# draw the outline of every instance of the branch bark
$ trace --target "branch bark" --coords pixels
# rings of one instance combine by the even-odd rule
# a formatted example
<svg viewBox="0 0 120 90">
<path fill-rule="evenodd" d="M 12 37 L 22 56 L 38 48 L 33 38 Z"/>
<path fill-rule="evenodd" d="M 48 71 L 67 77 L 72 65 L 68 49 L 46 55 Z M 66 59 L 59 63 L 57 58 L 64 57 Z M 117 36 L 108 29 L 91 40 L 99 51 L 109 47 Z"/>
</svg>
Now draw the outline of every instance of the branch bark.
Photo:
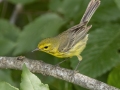
<svg viewBox="0 0 120 90">
<path fill-rule="evenodd" d="M 24 63 L 25 63 L 27 67 L 28 67 L 31 72 L 37 73 L 41 73 L 47 75 L 53 76 L 53 77 L 61 79 L 72 83 L 83 87 L 91 90 L 120 90 L 120 89 L 118 89 L 112 86 L 110 86 L 102 82 L 91 78 L 87 76 L 83 75 L 79 73 L 75 73 L 73 76 L 73 71 L 68 69 L 65 69 L 60 67 L 56 67 L 52 65 L 48 64 L 47 64 L 44 62 L 40 60 L 39 61 L 37 60 L 31 60 L 27 58 L 23 57 L 0 57 L 0 68 L 4 69 L 8 68 L 9 69 L 16 69 L 21 70 Z"/>
</svg>

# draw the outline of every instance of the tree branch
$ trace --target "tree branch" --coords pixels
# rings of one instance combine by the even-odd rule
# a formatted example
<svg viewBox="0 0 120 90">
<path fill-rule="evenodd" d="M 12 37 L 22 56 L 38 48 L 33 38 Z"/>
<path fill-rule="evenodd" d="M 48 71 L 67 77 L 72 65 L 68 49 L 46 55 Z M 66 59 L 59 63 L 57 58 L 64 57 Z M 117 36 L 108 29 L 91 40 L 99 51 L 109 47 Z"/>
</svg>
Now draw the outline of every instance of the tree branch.
<svg viewBox="0 0 120 90">
<path fill-rule="evenodd" d="M 53 76 L 53 77 L 61 79 L 72 83 L 83 87 L 88 89 L 95 90 L 120 90 L 112 86 L 110 86 L 102 82 L 91 78 L 87 76 L 83 75 L 79 73 L 74 73 L 76 74 L 72 75 L 73 73 L 73 71 L 68 69 L 65 69 L 60 67 L 56 67 L 52 65 L 48 64 L 45 63 L 45 62 L 38 60 L 40 61 L 36 60 L 31 60 L 24 57 L 0 57 L 0 68 L 5 69 L 7 68 L 12 69 L 16 69 L 21 70 L 24 63 L 26 64 L 26 65 L 29 69 L 31 71 L 35 73 L 41 73 L 47 75 Z"/>
</svg>

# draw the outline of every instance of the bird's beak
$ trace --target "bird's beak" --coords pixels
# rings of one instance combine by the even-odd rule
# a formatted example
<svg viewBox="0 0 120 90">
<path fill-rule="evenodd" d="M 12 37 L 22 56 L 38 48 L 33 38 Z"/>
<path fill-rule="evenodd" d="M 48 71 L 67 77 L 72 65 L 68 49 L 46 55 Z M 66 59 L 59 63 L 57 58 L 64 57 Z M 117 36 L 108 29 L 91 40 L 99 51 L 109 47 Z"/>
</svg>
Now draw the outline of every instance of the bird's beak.
<svg viewBox="0 0 120 90">
<path fill-rule="evenodd" d="M 32 51 L 32 52 L 37 51 L 40 49 L 38 48 L 37 48 Z"/>
</svg>

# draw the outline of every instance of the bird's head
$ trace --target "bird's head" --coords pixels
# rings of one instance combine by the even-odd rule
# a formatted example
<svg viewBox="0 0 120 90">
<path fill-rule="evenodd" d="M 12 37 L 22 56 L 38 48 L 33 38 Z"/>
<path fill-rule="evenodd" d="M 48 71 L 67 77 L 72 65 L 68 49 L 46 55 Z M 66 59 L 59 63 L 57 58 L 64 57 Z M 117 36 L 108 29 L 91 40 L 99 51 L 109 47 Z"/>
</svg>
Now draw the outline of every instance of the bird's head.
<svg viewBox="0 0 120 90">
<path fill-rule="evenodd" d="M 43 40 L 39 42 L 38 47 L 34 50 L 32 52 L 40 50 L 38 51 L 44 51 L 42 52 L 50 53 L 54 48 L 54 44 L 55 46 L 54 40 L 51 38 L 45 38 L 47 39 L 43 39 Z"/>
</svg>

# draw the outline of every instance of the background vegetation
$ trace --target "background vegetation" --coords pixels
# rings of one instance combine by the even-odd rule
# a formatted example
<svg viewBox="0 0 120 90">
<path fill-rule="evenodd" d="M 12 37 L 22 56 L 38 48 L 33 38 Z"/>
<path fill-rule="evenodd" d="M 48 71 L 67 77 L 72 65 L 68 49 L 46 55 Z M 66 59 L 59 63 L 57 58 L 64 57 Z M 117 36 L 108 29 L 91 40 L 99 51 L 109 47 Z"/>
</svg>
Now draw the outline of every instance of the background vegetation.
<svg viewBox="0 0 120 90">
<path fill-rule="evenodd" d="M 28 58 L 42 60 L 47 63 L 54 64 L 52 65 L 56 64 L 62 60 L 62 59 L 57 58 L 42 52 L 39 52 L 31 53 L 32 50 L 36 48 L 39 41 L 44 38 L 54 36 L 67 29 L 74 25 L 79 23 L 82 16 L 90 0 L 3 0 L 3 2 L 0 2 L 0 56 L 16 56 L 23 55 L 27 57 Z M 83 60 L 79 67 L 79 71 L 83 74 L 114 86 L 118 88 L 120 88 L 120 0 L 101 0 L 101 4 L 99 8 L 95 14 L 94 15 L 89 24 L 93 25 L 92 29 L 89 32 L 89 38 L 88 43 L 86 49 L 82 52 Z M 51 90 L 80 90 L 81 87 L 72 84 L 62 80 L 59 80 L 53 77 L 48 76 L 44 76 L 40 74 L 36 74 L 41 80 L 44 83 L 48 84 L 50 89 Z M 5 70 L 0 70 L 0 81 L 5 81 L 16 87 L 19 87 L 20 79 L 21 75 L 21 71 L 15 70 L 3 69 Z M 13 13 L 15 6 L 19 3 L 23 4 L 23 8 L 19 14 L 17 19 L 16 20 L 15 24 L 12 24 L 10 20 Z M 74 69 L 78 62 L 77 58 L 73 56 L 70 61 L 65 62 L 60 66 L 62 67 L 72 69 Z M 86 90 L 82 88 L 81 90 Z"/>
</svg>

